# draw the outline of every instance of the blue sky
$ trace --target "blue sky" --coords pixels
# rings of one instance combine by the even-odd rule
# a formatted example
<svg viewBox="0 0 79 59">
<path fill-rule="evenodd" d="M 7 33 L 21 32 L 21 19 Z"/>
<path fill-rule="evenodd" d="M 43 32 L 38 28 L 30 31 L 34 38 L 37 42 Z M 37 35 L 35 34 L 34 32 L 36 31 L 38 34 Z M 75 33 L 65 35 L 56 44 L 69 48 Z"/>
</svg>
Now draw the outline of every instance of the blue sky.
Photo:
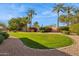
<svg viewBox="0 0 79 59">
<path fill-rule="evenodd" d="M 43 4 L 39 3 L 35 4 L 29 3 L 11 3 L 13 4 L 7 3 L 3 3 L 5 4 L 0 4 L 0 22 L 6 23 L 7 25 L 8 21 L 9 20 L 11 20 L 9 19 L 16 17 L 14 18 L 19 17 L 27 16 L 26 15 L 26 13 L 29 8 L 34 9 L 36 11 L 37 15 L 34 16 L 32 20 L 33 22 L 38 21 L 41 26 L 42 24 L 45 25 L 52 25 L 56 24 L 57 20 L 57 15 L 54 11 L 53 13 L 52 10 L 54 8 L 52 8 L 55 4 L 54 3 L 50 4 L 50 3 L 45 4 L 41 3 Z M 78 7 L 79 4 L 71 4 L 69 5 L 73 5 Z M 61 23 L 60 25 L 62 25 Z"/>
</svg>

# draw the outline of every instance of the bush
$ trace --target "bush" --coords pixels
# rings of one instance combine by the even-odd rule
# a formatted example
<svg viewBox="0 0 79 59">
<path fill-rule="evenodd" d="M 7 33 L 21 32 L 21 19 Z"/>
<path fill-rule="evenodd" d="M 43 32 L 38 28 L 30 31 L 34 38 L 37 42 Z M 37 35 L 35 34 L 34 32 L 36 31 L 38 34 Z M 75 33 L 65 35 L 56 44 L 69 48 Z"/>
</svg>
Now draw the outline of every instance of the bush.
<svg viewBox="0 0 79 59">
<path fill-rule="evenodd" d="M 78 24 L 74 24 L 70 26 L 70 31 L 73 33 L 79 34 L 79 22 Z"/>
<path fill-rule="evenodd" d="M 59 30 L 64 31 L 69 31 L 69 27 L 67 26 L 63 26 L 59 28 L 61 29 Z"/>
<path fill-rule="evenodd" d="M 64 34 L 68 34 L 69 36 L 70 32 L 71 31 L 63 31 Z"/>
<path fill-rule="evenodd" d="M 48 27 L 49 28 L 45 28 L 45 32 L 52 32 L 52 28 Z"/>
<path fill-rule="evenodd" d="M 4 40 L 5 39 L 3 35 L 0 34 L 0 45 Z"/>
<path fill-rule="evenodd" d="M 44 27 L 41 27 L 40 30 L 42 32 L 52 32 L 52 28 L 48 26 Z"/>
<path fill-rule="evenodd" d="M 41 27 L 39 28 L 40 32 L 45 32 L 45 27 Z"/>
<path fill-rule="evenodd" d="M 39 29 L 35 27 L 32 27 L 27 30 L 30 32 L 38 32 L 39 30 Z"/>
<path fill-rule="evenodd" d="M 3 35 L 6 40 L 9 36 L 10 35 L 6 32 L 0 32 L 0 35 Z"/>
<path fill-rule="evenodd" d="M 79 31 L 77 31 L 77 35 L 79 35 Z"/>
</svg>

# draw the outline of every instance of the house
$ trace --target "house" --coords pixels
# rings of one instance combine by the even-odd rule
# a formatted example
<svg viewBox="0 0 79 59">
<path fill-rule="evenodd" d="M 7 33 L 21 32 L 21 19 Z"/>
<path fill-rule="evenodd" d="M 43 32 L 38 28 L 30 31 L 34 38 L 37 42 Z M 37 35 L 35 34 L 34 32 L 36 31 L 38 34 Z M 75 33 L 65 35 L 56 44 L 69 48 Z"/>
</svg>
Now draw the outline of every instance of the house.
<svg viewBox="0 0 79 59">
<path fill-rule="evenodd" d="M 1 26 L 0 24 L 0 31 L 6 31 L 6 27 L 5 26 Z"/>
<path fill-rule="evenodd" d="M 47 28 L 46 27 L 45 32 L 58 32 L 59 30 L 57 27 L 51 26 Z"/>
<path fill-rule="evenodd" d="M 58 32 L 60 30 L 56 27 L 51 27 L 53 33 L 54 32 Z"/>
</svg>

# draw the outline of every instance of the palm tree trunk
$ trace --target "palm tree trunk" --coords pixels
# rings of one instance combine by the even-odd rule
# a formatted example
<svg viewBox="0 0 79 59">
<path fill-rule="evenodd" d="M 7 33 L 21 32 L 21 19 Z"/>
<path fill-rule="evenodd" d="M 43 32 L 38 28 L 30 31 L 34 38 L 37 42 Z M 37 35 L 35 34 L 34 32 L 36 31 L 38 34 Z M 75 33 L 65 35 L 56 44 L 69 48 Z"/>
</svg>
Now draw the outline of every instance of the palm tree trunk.
<svg viewBox="0 0 79 59">
<path fill-rule="evenodd" d="M 59 11 L 58 13 L 58 17 L 57 24 L 57 28 L 59 28 Z"/>
<path fill-rule="evenodd" d="M 67 26 L 69 27 L 69 22 L 67 22 Z"/>
<path fill-rule="evenodd" d="M 30 29 L 32 26 L 32 17 L 30 17 Z"/>
<path fill-rule="evenodd" d="M 27 24 L 26 23 L 26 33 L 28 30 Z"/>
</svg>

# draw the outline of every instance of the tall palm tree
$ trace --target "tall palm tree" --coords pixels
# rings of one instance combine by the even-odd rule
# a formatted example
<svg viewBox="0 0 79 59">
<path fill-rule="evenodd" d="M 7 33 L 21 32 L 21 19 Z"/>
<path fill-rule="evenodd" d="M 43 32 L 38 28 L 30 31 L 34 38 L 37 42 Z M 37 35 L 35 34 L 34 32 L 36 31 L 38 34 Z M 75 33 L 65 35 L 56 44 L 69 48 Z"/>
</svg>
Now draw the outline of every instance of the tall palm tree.
<svg viewBox="0 0 79 59">
<path fill-rule="evenodd" d="M 59 27 L 59 20 L 60 12 L 63 12 L 64 4 L 60 4 L 60 2 L 58 5 L 57 3 L 53 9 L 53 12 L 56 12 L 58 16 L 57 25 L 58 29 Z"/>
<path fill-rule="evenodd" d="M 62 23 L 66 23 L 66 17 L 68 16 L 64 15 L 60 15 L 59 17 L 59 21 Z"/>
<path fill-rule="evenodd" d="M 74 19 L 75 17 L 74 23 L 79 23 L 79 8 L 75 8 L 74 13 L 75 14 L 74 17 L 75 15 Z"/>
<path fill-rule="evenodd" d="M 60 15 L 59 20 L 61 23 L 66 23 L 68 27 L 68 24 L 69 26 L 68 22 L 72 23 L 74 19 L 73 20 L 74 16 L 72 15 L 71 14 L 69 18 L 67 18 L 67 15 Z"/>
<path fill-rule="evenodd" d="M 32 27 L 32 19 L 35 14 L 36 16 L 36 14 L 35 10 L 31 9 L 30 10 L 29 8 L 27 13 L 29 21 L 30 27 Z"/>
<path fill-rule="evenodd" d="M 66 6 L 65 5 L 64 10 L 67 14 L 67 19 L 65 19 L 69 22 L 67 22 L 67 26 L 69 26 L 71 19 L 69 18 L 71 18 L 73 14 L 72 13 L 74 10 L 73 6 Z"/>
</svg>

